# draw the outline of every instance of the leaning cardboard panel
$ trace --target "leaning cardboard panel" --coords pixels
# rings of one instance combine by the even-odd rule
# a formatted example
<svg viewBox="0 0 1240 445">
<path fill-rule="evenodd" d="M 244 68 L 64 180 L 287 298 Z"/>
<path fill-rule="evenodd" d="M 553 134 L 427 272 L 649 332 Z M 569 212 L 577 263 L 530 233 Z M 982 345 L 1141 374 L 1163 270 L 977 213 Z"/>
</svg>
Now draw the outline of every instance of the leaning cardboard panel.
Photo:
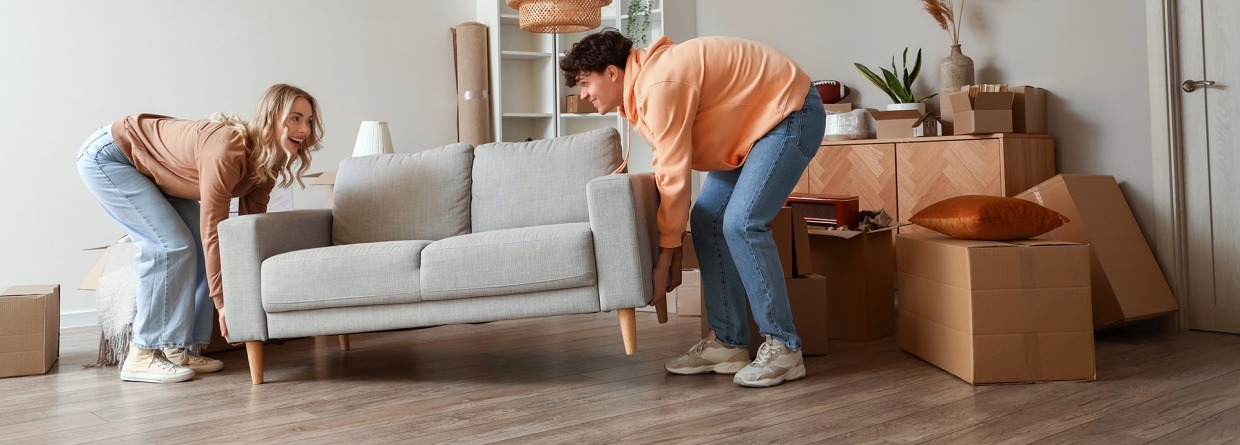
<svg viewBox="0 0 1240 445">
<path fill-rule="evenodd" d="M 58 359 L 60 318 L 60 285 L 29 285 L 10 287 L 0 295 L 0 377 L 45 374 Z"/>
<path fill-rule="evenodd" d="M 1081 244 L 1033 239 L 1007 242 L 961 240 L 925 232 L 896 235 L 896 248 L 900 294 L 899 317 L 899 347 L 973 384 L 1093 380 L 1095 376 L 1093 332 L 1090 311 L 1088 248 Z"/>
<path fill-rule="evenodd" d="M 1066 216 L 1070 222 L 1042 236 L 1042 238 L 1090 244 L 1090 253 L 1094 327 L 1098 329 L 1178 311 L 1178 304 L 1114 178 L 1103 175 L 1065 175 L 1056 176 L 1016 196 L 1039 203 Z"/>
</svg>

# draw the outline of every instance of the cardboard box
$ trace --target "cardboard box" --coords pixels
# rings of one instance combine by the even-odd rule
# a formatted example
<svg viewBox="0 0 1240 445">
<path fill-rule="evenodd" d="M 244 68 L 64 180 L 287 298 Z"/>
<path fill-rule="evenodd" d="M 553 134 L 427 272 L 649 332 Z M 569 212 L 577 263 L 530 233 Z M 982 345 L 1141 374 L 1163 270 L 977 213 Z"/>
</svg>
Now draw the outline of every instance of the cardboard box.
<svg viewBox="0 0 1240 445">
<path fill-rule="evenodd" d="M 815 273 L 826 277 L 827 326 L 829 338 L 854 341 L 870 341 L 894 335 L 896 315 L 894 286 L 895 256 L 892 239 L 895 227 L 879 231 L 867 232 L 824 230 L 811 230 L 809 238 Z"/>
<path fill-rule="evenodd" d="M 812 274 L 808 276 L 785 279 L 794 323 L 798 335 L 802 341 L 802 355 L 823 355 L 827 353 L 829 340 L 828 330 L 827 305 L 825 296 L 827 281 L 823 276 Z M 750 336 L 750 355 L 754 356 L 764 340 L 752 316 L 752 312 L 747 305 L 748 321 Z M 710 332 L 706 311 L 702 305 L 701 334 L 704 339 Z"/>
<path fill-rule="evenodd" d="M 1048 133 L 1046 103 L 1047 90 L 1031 86 L 1017 86 L 1010 89 L 1014 94 L 1013 111 L 1013 131 L 1017 133 L 1027 133 L 1044 134 Z"/>
<path fill-rule="evenodd" d="M 910 138 L 914 136 L 913 126 L 922 116 L 921 112 L 914 110 L 882 111 L 868 109 L 869 113 L 875 119 L 876 125 L 876 136 L 878 139 L 901 138 Z"/>
<path fill-rule="evenodd" d="M 323 172 L 315 177 L 310 183 L 311 186 L 325 186 L 327 190 L 325 201 L 327 208 L 332 208 L 333 204 L 334 188 L 337 172 L 331 171 L 333 172 Z"/>
<path fill-rule="evenodd" d="M 811 274 L 803 277 L 789 278 L 785 280 L 795 327 L 802 342 L 802 355 L 824 355 L 828 353 L 829 335 L 829 324 L 826 294 L 827 279 L 821 275 Z M 750 310 L 749 324 L 750 338 L 750 356 L 754 357 L 764 340 Z"/>
<path fill-rule="evenodd" d="M 581 99 L 579 95 L 568 95 L 565 99 L 565 113 L 597 113 L 597 110 L 592 103 Z"/>
<path fill-rule="evenodd" d="M 0 295 L 0 377 L 45 374 L 58 359 L 60 320 L 60 285 L 27 285 L 10 287 Z"/>
<path fill-rule="evenodd" d="M 703 303 L 702 298 L 703 293 L 700 270 L 696 269 L 691 269 L 682 271 L 682 283 L 675 291 L 677 296 L 676 301 L 676 308 L 675 312 L 680 316 L 701 316 Z"/>
<path fill-rule="evenodd" d="M 974 98 L 967 92 L 948 93 L 948 100 L 951 104 L 953 131 L 953 135 L 972 134 L 1001 133 L 1008 133 L 1013 131 L 1013 110 L 1014 92 L 978 92 Z"/>
<path fill-rule="evenodd" d="M 700 268 L 693 241 L 691 232 L 686 232 L 682 241 L 682 269 L 696 269 Z"/>
<path fill-rule="evenodd" d="M 1040 237 L 1048 239 L 1089 244 L 1094 328 L 1099 329 L 1178 311 L 1178 304 L 1114 177 L 1107 175 L 1065 175 L 1055 176 L 1015 197 L 1033 201 L 1064 215 L 1072 221 Z"/>
<path fill-rule="evenodd" d="M 1094 380 L 1095 376 L 1094 345 L 1090 306 L 1088 247 L 1082 244 L 1034 239 L 1005 242 L 961 240 L 934 233 L 916 233 L 896 235 L 897 264 L 899 284 L 899 347 L 971 383 L 999 383 Z"/>
<path fill-rule="evenodd" d="M 835 103 L 833 104 L 824 104 L 824 110 L 828 112 L 835 113 L 843 113 L 848 112 L 853 110 L 853 103 Z"/>
<path fill-rule="evenodd" d="M 785 278 L 791 278 L 795 276 L 806 276 L 813 273 L 811 250 L 809 246 L 808 227 L 804 218 L 795 210 L 789 207 L 783 207 L 769 225 L 779 255 Z"/>
</svg>

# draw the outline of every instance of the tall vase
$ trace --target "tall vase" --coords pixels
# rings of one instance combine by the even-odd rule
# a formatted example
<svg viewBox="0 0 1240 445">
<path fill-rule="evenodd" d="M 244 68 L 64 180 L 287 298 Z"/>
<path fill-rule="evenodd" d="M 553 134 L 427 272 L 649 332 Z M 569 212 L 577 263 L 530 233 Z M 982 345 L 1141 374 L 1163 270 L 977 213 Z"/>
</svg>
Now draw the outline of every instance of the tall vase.
<svg viewBox="0 0 1240 445">
<path fill-rule="evenodd" d="M 942 95 L 949 91 L 959 91 L 959 88 L 966 85 L 971 85 L 975 83 L 974 64 L 972 59 L 961 52 L 961 45 L 956 44 L 951 46 L 951 53 L 940 63 L 940 75 L 941 87 L 940 94 Z"/>
<path fill-rule="evenodd" d="M 950 92 L 959 91 L 962 86 L 975 84 L 974 65 L 973 60 L 962 53 L 959 44 L 953 44 L 951 48 L 951 53 L 940 63 L 940 77 L 941 87 L 939 95 L 939 109 L 943 135 L 954 135 L 954 120 L 953 111 L 946 95 Z"/>
</svg>

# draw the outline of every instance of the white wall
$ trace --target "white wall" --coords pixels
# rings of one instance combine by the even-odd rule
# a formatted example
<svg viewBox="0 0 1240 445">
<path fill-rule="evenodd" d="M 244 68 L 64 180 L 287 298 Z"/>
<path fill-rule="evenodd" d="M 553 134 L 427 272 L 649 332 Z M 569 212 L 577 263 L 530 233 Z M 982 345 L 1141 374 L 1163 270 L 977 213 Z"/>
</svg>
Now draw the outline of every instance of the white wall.
<svg viewBox="0 0 1240 445">
<path fill-rule="evenodd" d="M 388 120 L 398 152 L 415 151 L 455 141 L 455 104 L 450 27 L 475 18 L 474 2 L 429 0 L 225 0 L 212 2 L 0 0 L 0 156 L 0 288 L 15 284 L 62 283 L 62 311 L 70 314 L 94 310 L 93 293 L 74 289 L 98 256 L 81 248 L 109 243 L 123 233 L 95 204 L 78 178 L 72 161 L 83 140 L 96 128 L 131 112 L 155 112 L 197 119 L 218 110 L 248 116 L 258 96 L 272 83 L 287 82 L 304 87 L 320 100 L 327 133 L 312 170 L 330 170 L 350 153 L 360 120 Z M 1125 0 L 970 0 L 961 38 L 965 52 L 976 60 L 980 82 L 1038 85 L 1050 89 L 1050 125 L 1056 139 L 1059 171 L 1116 175 L 1148 237 L 1153 221 L 1144 2 Z M 906 46 L 924 48 L 926 69 L 920 83 L 926 92 L 937 91 L 937 61 L 948 53 L 948 38 L 914 0 L 697 0 L 698 35 L 733 35 L 766 42 L 792 55 L 817 79 L 838 79 L 857 90 L 856 100 L 868 107 L 884 106 L 888 98 L 860 77 L 851 63 L 882 64 Z M 297 194 L 298 207 L 321 207 L 323 191 L 312 188 Z"/>
<path fill-rule="evenodd" d="M 964 53 L 974 59 L 978 83 L 1028 84 L 1048 89 L 1049 128 L 1056 141 L 1057 169 L 1062 173 L 1107 174 L 1116 176 L 1148 239 L 1152 240 L 1154 193 L 1152 176 L 1145 2 L 1129 0 L 968 0 L 960 38 Z M 791 55 L 816 79 L 837 79 L 856 90 L 852 99 L 867 107 L 881 107 L 891 100 L 861 77 L 852 63 L 857 62 L 872 67 L 885 66 L 907 46 L 912 53 L 923 47 L 923 72 L 919 94 L 938 92 L 938 62 L 950 52 L 950 38 L 922 8 L 919 0 L 766 0 L 760 3 L 748 0 L 698 0 L 698 35 L 729 35 L 763 41 Z"/>
<path fill-rule="evenodd" d="M 231 0 L 203 1 L 126 0 L 122 1 L 8 0 L 0 2 L 0 177 L 0 288 L 18 284 L 60 283 L 66 324 L 81 323 L 74 313 L 89 314 L 95 307 L 93 292 L 75 289 L 99 254 L 81 248 L 107 244 L 124 234 L 96 204 L 77 176 L 73 158 L 85 139 L 96 129 L 132 112 L 153 112 L 188 118 L 205 118 L 217 110 L 248 117 L 267 86 L 284 81 L 305 88 L 319 100 L 326 132 L 323 151 L 316 153 L 311 171 L 330 170 L 350 153 L 361 120 L 389 120 L 397 152 L 409 152 L 455 142 L 456 102 L 450 27 L 476 18 L 473 1 L 405 0 Z M 314 188 L 297 192 L 297 207 L 322 207 L 324 191 Z"/>
</svg>

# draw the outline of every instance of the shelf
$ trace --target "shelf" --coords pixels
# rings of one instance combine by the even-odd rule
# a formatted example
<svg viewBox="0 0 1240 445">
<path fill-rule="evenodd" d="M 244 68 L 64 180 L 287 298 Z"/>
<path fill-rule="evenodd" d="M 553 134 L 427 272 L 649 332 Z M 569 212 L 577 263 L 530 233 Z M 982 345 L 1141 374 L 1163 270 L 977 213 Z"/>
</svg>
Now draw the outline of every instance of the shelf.
<svg viewBox="0 0 1240 445">
<path fill-rule="evenodd" d="M 501 51 L 501 58 L 512 60 L 528 60 L 547 59 L 553 57 L 554 53 L 546 52 L 518 51 L 509 50 Z"/>
<path fill-rule="evenodd" d="M 500 23 L 502 24 L 519 25 L 519 14 L 500 14 Z"/>
<path fill-rule="evenodd" d="M 501 114 L 503 118 L 550 118 L 554 116 L 550 113 L 541 113 L 519 112 L 505 112 Z"/>
<path fill-rule="evenodd" d="M 615 119 L 619 113 L 614 111 L 606 114 L 590 113 L 560 113 L 561 118 L 578 119 L 589 119 L 593 118 L 602 119 Z"/>
</svg>

